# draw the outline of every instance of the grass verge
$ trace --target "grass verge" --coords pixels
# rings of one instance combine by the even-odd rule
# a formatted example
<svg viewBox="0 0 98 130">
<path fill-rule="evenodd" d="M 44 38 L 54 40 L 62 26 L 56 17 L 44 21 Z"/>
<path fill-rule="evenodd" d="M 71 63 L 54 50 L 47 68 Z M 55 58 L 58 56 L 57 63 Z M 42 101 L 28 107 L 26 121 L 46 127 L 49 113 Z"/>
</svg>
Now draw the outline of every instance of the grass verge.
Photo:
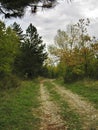
<svg viewBox="0 0 98 130">
<path fill-rule="evenodd" d="M 33 130 L 38 130 L 39 128 L 40 123 L 40 119 L 38 118 L 36 110 L 38 110 L 40 103 L 38 99 L 39 93 L 39 87 L 38 83 L 35 83 L 31 81 L 24 81 L 21 87 L 7 90 L 3 91 L 0 92 L 0 130 Z"/>
<path fill-rule="evenodd" d="M 60 95 L 56 92 L 54 88 L 55 88 L 54 85 L 49 82 L 45 82 L 44 84 L 47 88 L 53 101 L 55 101 L 58 105 L 59 106 L 60 106 L 61 111 L 61 115 L 63 119 L 66 123 L 68 128 L 66 129 L 71 130 L 82 130 L 82 128 L 81 124 L 82 124 L 80 120 L 79 115 L 71 110 L 68 105 L 66 101 L 62 99 Z"/>
<path fill-rule="evenodd" d="M 86 80 L 79 81 L 72 83 L 68 84 L 64 84 L 62 80 L 55 80 L 55 84 L 56 83 L 60 85 L 62 85 L 66 88 L 69 89 L 73 92 L 78 94 L 84 97 L 85 97 L 95 105 L 95 109 L 96 107 L 98 110 L 98 81 L 88 80 L 84 79 Z"/>
</svg>

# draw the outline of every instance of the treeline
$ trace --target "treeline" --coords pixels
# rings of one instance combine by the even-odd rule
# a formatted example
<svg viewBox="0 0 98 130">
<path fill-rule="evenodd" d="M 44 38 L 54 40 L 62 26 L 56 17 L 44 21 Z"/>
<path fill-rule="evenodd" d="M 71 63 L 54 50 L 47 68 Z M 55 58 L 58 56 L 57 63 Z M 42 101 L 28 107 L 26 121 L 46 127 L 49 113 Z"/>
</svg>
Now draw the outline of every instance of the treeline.
<svg viewBox="0 0 98 130">
<path fill-rule="evenodd" d="M 67 82 L 72 82 L 78 80 L 80 80 L 86 77 L 87 78 L 98 79 L 98 40 L 94 37 L 92 37 L 89 35 L 87 30 L 90 23 L 89 19 L 85 20 L 84 19 L 80 19 L 78 23 L 71 25 L 68 26 L 66 31 L 58 30 L 54 40 L 54 44 L 49 46 L 48 51 L 49 49 L 49 57 L 48 58 L 48 54 L 45 49 L 45 45 L 43 42 L 42 38 L 38 33 L 36 27 L 35 27 L 31 24 L 27 27 L 25 34 L 19 24 L 15 22 L 12 26 L 8 27 L 6 27 L 4 23 L 0 20 L 0 88 L 4 88 L 3 89 L 12 87 L 16 87 L 20 85 L 19 79 L 31 79 L 35 78 L 39 76 L 43 76 L 49 78 L 54 78 L 63 77 L 64 81 Z"/>
<path fill-rule="evenodd" d="M 98 79 L 98 40 L 94 37 L 92 37 L 89 35 L 87 30 L 90 23 L 89 19 L 80 19 L 79 22 L 73 25 L 70 25 L 68 26 L 66 31 L 59 30 L 58 29 L 57 34 L 55 37 L 55 43 L 54 45 L 50 45 L 49 48 L 50 54 L 54 56 L 54 61 L 56 58 L 57 65 L 53 67 L 51 65 L 51 69 L 52 71 L 51 76 L 56 77 L 63 77 L 64 81 L 66 82 L 70 82 L 82 79 L 86 77 L 87 78 Z"/>
<path fill-rule="evenodd" d="M 12 87 L 16 87 L 20 85 L 19 79 L 30 78 L 28 79 L 34 78 L 42 74 L 43 66 L 43 64 L 46 58 L 47 58 L 47 54 L 45 50 L 45 44 L 43 44 L 43 40 L 42 39 L 37 32 L 37 29 L 31 23 L 28 27 L 25 34 L 23 32 L 20 26 L 16 23 L 9 27 L 6 27 L 4 23 L 1 20 L 0 22 L 0 88 L 4 88 L 3 89 Z"/>
</svg>

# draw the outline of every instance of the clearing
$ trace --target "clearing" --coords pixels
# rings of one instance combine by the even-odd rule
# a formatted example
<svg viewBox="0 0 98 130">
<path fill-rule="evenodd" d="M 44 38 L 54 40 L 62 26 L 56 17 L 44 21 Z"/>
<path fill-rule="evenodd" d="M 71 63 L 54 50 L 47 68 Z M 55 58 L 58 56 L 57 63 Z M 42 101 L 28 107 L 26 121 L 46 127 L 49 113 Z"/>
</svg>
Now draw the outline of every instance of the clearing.
<svg viewBox="0 0 98 130">
<path fill-rule="evenodd" d="M 97 107 L 94 106 L 95 100 L 92 102 L 85 97 L 75 93 L 69 88 L 59 84 L 60 83 L 53 81 L 55 80 L 47 79 L 38 79 L 34 81 L 24 81 L 20 87 L 15 89 L 15 88 L 3 91 L 0 91 L 0 130 L 98 130 L 98 111 Z M 96 92 L 96 103 L 97 101 L 97 96 L 98 94 Z M 72 87 L 74 88 L 74 90 L 78 88 Z M 85 89 L 91 89 L 89 88 L 91 87 L 87 88 Z M 93 96 L 93 92 L 92 90 L 92 94 Z M 97 91 L 97 86 L 96 89 Z"/>
</svg>

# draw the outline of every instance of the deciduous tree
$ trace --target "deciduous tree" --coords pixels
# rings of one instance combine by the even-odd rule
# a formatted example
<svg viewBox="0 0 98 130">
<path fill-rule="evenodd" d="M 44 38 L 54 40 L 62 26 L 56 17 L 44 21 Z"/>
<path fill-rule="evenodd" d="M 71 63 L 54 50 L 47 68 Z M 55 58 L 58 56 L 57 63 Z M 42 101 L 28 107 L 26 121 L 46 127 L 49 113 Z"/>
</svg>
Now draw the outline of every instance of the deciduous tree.
<svg viewBox="0 0 98 130">
<path fill-rule="evenodd" d="M 5 74 L 5 75 L 12 72 L 14 60 L 18 52 L 18 48 L 19 40 L 18 38 L 12 29 L 9 27 L 6 28 L 5 24 L 4 23 L 0 21 L 0 77 Z"/>
<path fill-rule="evenodd" d="M 94 67 L 93 65 L 97 65 L 98 61 L 97 63 L 98 47 L 97 49 L 98 44 L 97 40 L 96 40 L 89 36 L 88 32 L 87 31 L 87 27 L 88 27 L 90 22 L 89 19 L 80 19 L 78 23 L 74 25 L 68 26 L 68 30 L 66 31 L 64 31 L 58 30 L 57 34 L 55 38 L 55 45 L 50 45 L 49 48 L 50 53 L 55 56 L 59 58 L 58 59 L 60 63 L 60 65 L 65 64 L 66 72 L 65 71 L 67 79 L 74 78 L 78 79 L 76 78 L 83 76 L 84 76 L 88 77 L 92 75 L 93 69 L 90 69 Z M 69 77 L 68 75 L 69 73 Z M 95 73 L 95 70 L 94 71 Z"/>
</svg>

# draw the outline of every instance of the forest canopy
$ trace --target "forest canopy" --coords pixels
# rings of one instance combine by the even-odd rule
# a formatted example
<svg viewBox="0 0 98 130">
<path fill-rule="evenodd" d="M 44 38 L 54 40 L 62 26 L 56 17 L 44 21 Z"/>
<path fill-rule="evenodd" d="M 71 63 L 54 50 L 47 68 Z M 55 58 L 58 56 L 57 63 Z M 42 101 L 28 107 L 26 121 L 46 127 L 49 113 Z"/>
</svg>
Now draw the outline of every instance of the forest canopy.
<svg viewBox="0 0 98 130">
<path fill-rule="evenodd" d="M 45 44 L 43 44 L 43 42 L 42 38 L 38 33 L 36 27 L 34 27 L 31 23 L 28 27 L 25 34 L 23 32 L 19 24 L 15 23 L 14 22 L 13 26 L 6 27 L 6 26 L 1 20 L 0 22 L 0 88 L 6 88 L 18 86 L 17 78 L 34 78 L 40 75 L 42 70 L 43 70 L 43 65 L 46 58 L 47 58 L 47 54 L 45 50 Z"/>
</svg>

